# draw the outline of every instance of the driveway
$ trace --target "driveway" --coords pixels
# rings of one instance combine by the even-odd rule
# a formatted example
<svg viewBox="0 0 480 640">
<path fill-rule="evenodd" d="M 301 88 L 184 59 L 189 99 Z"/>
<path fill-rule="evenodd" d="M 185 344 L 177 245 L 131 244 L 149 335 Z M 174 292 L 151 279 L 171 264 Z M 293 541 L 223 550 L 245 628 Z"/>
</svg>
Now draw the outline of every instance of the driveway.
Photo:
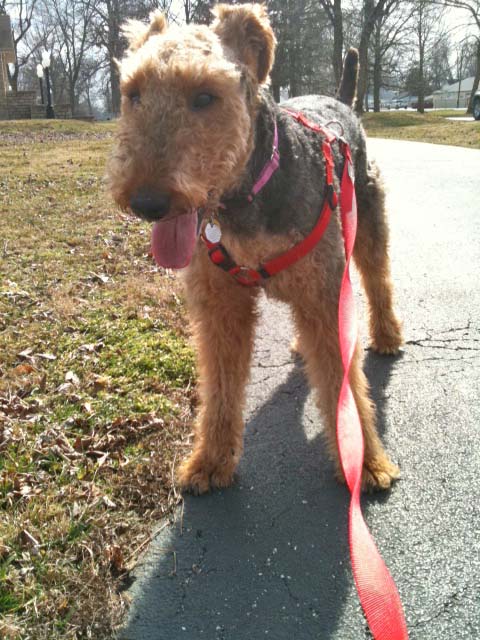
<svg viewBox="0 0 480 640">
<path fill-rule="evenodd" d="M 370 154 L 380 162 L 387 186 L 392 235 L 391 248 L 398 312 L 404 321 L 406 342 L 403 354 L 396 358 L 378 356 L 367 350 L 365 365 L 378 409 L 379 428 L 387 447 L 402 469 L 402 477 L 391 493 L 364 499 L 365 516 L 380 550 L 395 579 L 403 601 L 411 640 L 478 640 L 480 636 L 479 404 L 480 372 L 480 150 L 374 139 L 369 141 Z M 347 543 L 347 490 L 336 484 L 322 441 L 320 420 L 300 366 L 288 352 L 292 326 L 284 307 L 264 301 L 248 396 L 245 450 L 235 487 L 198 498 L 187 497 L 175 524 L 162 530 L 139 565 L 130 592 L 133 599 L 129 621 L 119 636 L 122 640 L 261 640 L 358 640 L 370 638 L 353 586 Z"/>
</svg>

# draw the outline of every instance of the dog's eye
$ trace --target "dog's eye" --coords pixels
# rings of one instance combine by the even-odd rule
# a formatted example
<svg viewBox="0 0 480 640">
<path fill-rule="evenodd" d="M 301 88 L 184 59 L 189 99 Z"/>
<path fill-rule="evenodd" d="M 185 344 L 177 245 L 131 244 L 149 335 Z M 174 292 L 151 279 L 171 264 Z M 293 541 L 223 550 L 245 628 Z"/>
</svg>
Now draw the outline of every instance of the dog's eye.
<svg viewBox="0 0 480 640">
<path fill-rule="evenodd" d="M 200 110 L 205 108 L 211 105 L 215 99 L 213 95 L 206 93 L 199 93 L 193 98 L 192 105 L 192 110 Z"/>
<path fill-rule="evenodd" d="M 133 90 L 128 94 L 128 98 L 129 98 L 131 104 L 135 106 L 141 103 L 140 92 L 137 90 Z"/>
</svg>

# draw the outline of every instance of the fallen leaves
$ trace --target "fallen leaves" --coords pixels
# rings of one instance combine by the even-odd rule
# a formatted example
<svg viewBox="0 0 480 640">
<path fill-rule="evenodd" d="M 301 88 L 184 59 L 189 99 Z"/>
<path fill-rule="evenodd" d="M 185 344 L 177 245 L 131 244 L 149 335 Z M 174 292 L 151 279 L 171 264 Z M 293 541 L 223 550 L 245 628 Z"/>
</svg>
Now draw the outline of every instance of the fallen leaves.
<svg viewBox="0 0 480 640">
<path fill-rule="evenodd" d="M 185 353 L 183 308 L 172 273 L 161 271 L 145 258 L 148 232 L 143 223 L 113 210 L 99 190 L 108 141 L 100 127 L 58 122 L 30 132 L 38 123 L 0 125 L 0 138 L 7 155 L 7 174 L 0 177 L 0 201 L 17 215 L 13 226 L 7 216 L 0 216 L 0 255 L 8 259 L 2 261 L 0 280 L 0 509 L 0 561 L 5 577 L 0 584 L 2 611 L 0 638 L 47 640 L 72 640 L 79 637 L 110 638 L 125 608 L 124 596 L 117 593 L 122 579 L 150 538 L 153 524 L 170 513 L 179 498 L 172 486 L 173 460 L 190 422 L 191 392 L 182 382 L 191 380 L 192 366 L 180 367 Z M 77 139 L 73 149 L 68 140 Z"/>
<path fill-rule="evenodd" d="M 106 556 L 110 565 L 112 572 L 117 576 L 121 574 L 125 571 L 124 557 L 121 548 L 117 545 L 111 545 L 106 548 Z"/>
<path fill-rule="evenodd" d="M 27 548 L 34 556 L 40 555 L 39 546 L 40 544 L 33 535 L 24 529 L 20 533 L 19 537 L 20 543 L 23 548 Z"/>
</svg>

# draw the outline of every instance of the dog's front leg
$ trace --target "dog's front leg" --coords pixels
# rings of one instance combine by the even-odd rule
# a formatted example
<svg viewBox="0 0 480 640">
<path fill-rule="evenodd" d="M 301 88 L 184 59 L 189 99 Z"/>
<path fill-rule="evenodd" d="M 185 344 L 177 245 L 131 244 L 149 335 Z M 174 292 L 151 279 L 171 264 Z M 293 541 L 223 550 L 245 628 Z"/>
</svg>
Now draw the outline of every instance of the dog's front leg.
<svg viewBox="0 0 480 640">
<path fill-rule="evenodd" d="M 194 452 L 179 467 L 178 478 L 180 486 L 195 493 L 204 493 L 212 487 L 226 487 L 232 483 L 234 472 L 242 453 L 244 424 L 242 413 L 253 345 L 256 315 L 256 304 L 257 290 L 238 285 L 232 277 L 210 263 L 203 247 L 199 247 L 186 274 L 187 305 L 192 325 L 197 354 L 200 406 L 195 428 Z"/>
</svg>

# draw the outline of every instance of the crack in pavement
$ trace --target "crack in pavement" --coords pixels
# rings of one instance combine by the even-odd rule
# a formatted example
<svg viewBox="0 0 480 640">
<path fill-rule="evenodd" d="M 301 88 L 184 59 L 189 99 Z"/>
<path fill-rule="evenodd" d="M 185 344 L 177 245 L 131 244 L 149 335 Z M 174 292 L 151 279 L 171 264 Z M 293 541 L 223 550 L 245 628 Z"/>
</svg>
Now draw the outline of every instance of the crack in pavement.
<svg viewBox="0 0 480 640">
<path fill-rule="evenodd" d="M 429 617 L 418 621 L 412 625 L 412 628 L 416 629 L 424 626 L 428 624 L 437 619 L 446 613 L 453 607 L 459 603 L 462 598 L 464 593 L 471 587 L 467 584 L 458 591 L 456 591 L 449 595 L 445 600 L 439 607 L 438 611 L 434 613 Z"/>
</svg>

